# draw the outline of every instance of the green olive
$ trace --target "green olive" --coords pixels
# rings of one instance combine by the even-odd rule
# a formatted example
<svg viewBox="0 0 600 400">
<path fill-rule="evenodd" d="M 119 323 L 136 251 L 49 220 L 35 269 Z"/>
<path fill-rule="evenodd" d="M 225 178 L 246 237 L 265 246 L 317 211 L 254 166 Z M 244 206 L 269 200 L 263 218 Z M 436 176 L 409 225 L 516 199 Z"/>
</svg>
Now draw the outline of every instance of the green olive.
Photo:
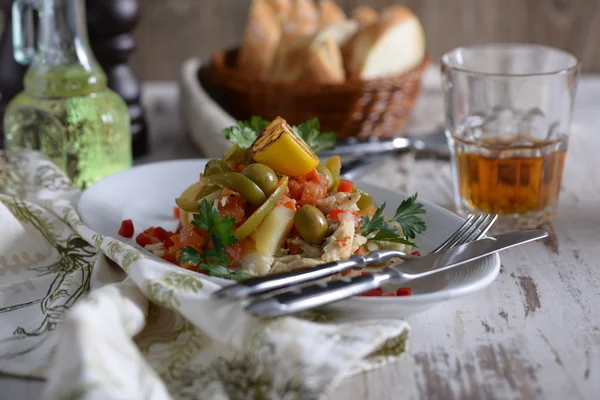
<svg viewBox="0 0 600 400">
<path fill-rule="evenodd" d="M 214 159 L 209 161 L 208 161 L 205 167 L 204 172 L 204 176 L 208 176 L 221 173 L 230 172 L 232 171 L 230 167 L 224 162 L 222 160 Z"/>
<path fill-rule="evenodd" d="M 322 212 L 314 206 L 308 205 L 304 205 L 296 212 L 294 220 L 295 226 L 302 239 L 311 244 L 320 245 L 326 235 L 328 228 L 328 223 L 326 218 Z"/>
<path fill-rule="evenodd" d="M 316 168 L 318 172 L 326 177 L 328 181 L 328 190 L 330 190 L 333 188 L 334 180 L 333 176 L 330 170 L 322 164 L 318 164 Z"/>
<path fill-rule="evenodd" d="M 246 166 L 242 172 L 242 174 L 258 185 L 264 193 L 268 196 L 277 188 L 278 183 L 278 179 L 276 173 L 269 167 L 263 164 L 257 163 Z"/>
</svg>

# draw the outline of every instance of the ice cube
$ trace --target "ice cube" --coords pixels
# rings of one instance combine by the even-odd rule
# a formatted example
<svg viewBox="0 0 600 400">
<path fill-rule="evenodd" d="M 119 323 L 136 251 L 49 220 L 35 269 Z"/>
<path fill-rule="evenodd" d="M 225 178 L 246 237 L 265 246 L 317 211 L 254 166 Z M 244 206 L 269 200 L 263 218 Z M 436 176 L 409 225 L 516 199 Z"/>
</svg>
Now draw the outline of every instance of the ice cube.
<svg viewBox="0 0 600 400">
<path fill-rule="evenodd" d="M 509 141 L 513 138 L 517 137 L 519 130 L 519 121 L 520 119 L 518 113 L 511 109 L 502 107 L 494 107 L 486 117 L 483 126 L 483 131 L 486 139 L 496 139 L 500 141 Z"/>
<path fill-rule="evenodd" d="M 524 113 L 519 122 L 519 130 L 521 135 L 533 141 L 538 141 L 545 140 L 548 135 L 550 128 L 549 120 L 548 119 L 542 110 L 536 107 L 531 109 Z"/>
</svg>

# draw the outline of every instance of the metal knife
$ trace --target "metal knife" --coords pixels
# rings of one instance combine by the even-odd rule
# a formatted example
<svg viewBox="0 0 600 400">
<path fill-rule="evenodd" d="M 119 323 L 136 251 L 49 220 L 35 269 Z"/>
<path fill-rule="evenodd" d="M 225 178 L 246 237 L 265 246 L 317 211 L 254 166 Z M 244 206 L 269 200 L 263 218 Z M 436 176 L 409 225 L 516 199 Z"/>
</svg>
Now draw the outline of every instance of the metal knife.
<svg viewBox="0 0 600 400">
<path fill-rule="evenodd" d="M 395 285 L 400 285 L 413 280 L 429 276 L 464 264 L 484 257 L 502 250 L 547 237 L 548 233 L 541 230 L 526 230 L 497 235 L 455 247 L 440 253 L 427 255 L 416 260 L 390 266 L 372 274 L 320 283 L 300 288 L 291 287 L 288 291 L 267 298 L 255 300 L 246 306 L 244 310 L 253 315 L 263 317 L 272 317 L 290 314 L 314 308 L 351 297 L 388 284 Z"/>
<path fill-rule="evenodd" d="M 350 138 L 338 141 L 334 150 L 324 150 L 319 153 L 319 157 L 329 157 L 335 155 L 343 156 L 356 155 L 362 156 L 371 154 L 378 155 L 383 153 L 404 150 L 415 150 L 425 152 L 430 152 L 443 157 L 449 156 L 449 150 L 443 127 L 435 129 L 432 133 L 419 133 L 407 134 L 406 136 L 387 139 L 377 139 L 359 140 L 355 138 Z"/>
</svg>

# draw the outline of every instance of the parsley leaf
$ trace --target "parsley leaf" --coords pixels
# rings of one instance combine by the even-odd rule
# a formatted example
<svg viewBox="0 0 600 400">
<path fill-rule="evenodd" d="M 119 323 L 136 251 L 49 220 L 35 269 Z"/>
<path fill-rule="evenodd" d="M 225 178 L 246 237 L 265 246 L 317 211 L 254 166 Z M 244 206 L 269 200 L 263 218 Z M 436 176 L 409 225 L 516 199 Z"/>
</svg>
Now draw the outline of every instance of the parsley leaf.
<svg viewBox="0 0 600 400">
<path fill-rule="evenodd" d="M 384 202 L 381 207 L 378 208 L 372 217 L 367 216 L 363 216 L 361 222 L 361 232 L 365 237 L 373 232 L 381 229 L 385 221 L 383 216 L 383 212 L 387 203 Z"/>
<path fill-rule="evenodd" d="M 418 194 L 415 195 L 403 201 L 398 208 L 393 218 L 388 222 L 384 219 L 383 212 L 387 203 L 383 203 L 376 211 L 372 217 L 362 216 L 360 232 L 370 240 L 375 240 L 392 242 L 415 246 L 415 243 L 409 240 L 415 238 L 416 234 L 422 233 L 426 227 L 425 223 L 419 215 L 427 213 L 421 203 L 416 202 Z M 397 227 L 391 224 L 390 222 L 396 222 L 401 227 L 404 237 L 401 237 Z"/>
<path fill-rule="evenodd" d="M 318 118 L 315 117 L 297 126 L 292 127 L 307 144 L 316 154 L 322 150 L 329 150 L 335 148 L 335 142 L 336 134 L 333 132 L 325 132 L 321 133 L 320 128 L 320 124 Z"/>
<path fill-rule="evenodd" d="M 178 260 L 181 262 L 186 262 L 197 267 L 212 276 L 235 280 L 242 280 L 251 277 L 246 272 L 232 270 L 226 267 L 232 262 L 225 251 L 227 246 L 231 246 L 237 242 L 237 238 L 232 234 L 235 223 L 235 220 L 228 216 L 221 218 L 217 209 L 208 200 L 204 199 L 199 206 L 199 214 L 194 214 L 194 218 L 192 224 L 198 228 L 208 233 L 214 247 L 201 250 L 188 246 L 181 249 Z"/>
<path fill-rule="evenodd" d="M 219 212 L 208 200 L 204 199 L 199 206 L 200 214 L 194 214 L 192 224 L 202 230 L 209 234 L 213 242 L 214 248 L 219 251 L 224 251 L 226 246 L 230 246 L 237 242 L 237 238 L 232 234 L 235 224 L 235 220 L 228 216 L 221 218 Z"/>
<path fill-rule="evenodd" d="M 227 265 L 231 262 L 229 258 L 226 253 L 218 251 L 214 248 L 208 248 L 203 251 L 204 257 L 207 263 L 213 264 L 222 265 L 222 266 Z"/>
<path fill-rule="evenodd" d="M 416 203 L 418 192 L 415 195 L 403 201 L 402 202 L 396 211 L 395 216 L 391 219 L 399 224 L 405 237 L 410 239 L 414 239 L 416 235 L 422 233 L 426 227 L 424 220 L 418 216 L 426 213 L 426 211 L 421 203 Z"/>
<path fill-rule="evenodd" d="M 186 262 L 192 265 L 196 266 L 204 261 L 204 258 L 201 252 L 194 248 L 190 246 L 186 246 L 180 250 L 178 261 L 183 263 Z"/>
<path fill-rule="evenodd" d="M 231 270 L 222 264 L 228 264 L 230 261 L 227 255 L 214 249 L 207 249 L 203 251 L 200 251 L 190 246 L 186 246 L 180 250 L 179 262 L 187 262 L 199 268 L 211 276 L 234 280 L 238 281 L 246 279 L 250 277 L 250 275 L 242 271 Z"/>
<path fill-rule="evenodd" d="M 248 121 L 237 121 L 236 125 L 223 130 L 223 134 L 226 139 L 244 149 L 250 148 L 254 142 L 270 122 L 258 116 L 254 116 Z M 322 150 L 329 150 L 334 148 L 336 135 L 334 132 L 320 132 L 320 124 L 318 118 L 315 117 L 293 128 L 298 134 L 316 154 Z"/>
<path fill-rule="evenodd" d="M 225 138 L 229 141 L 236 144 L 240 147 L 244 149 L 250 148 L 256 139 L 270 122 L 258 116 L 253 116 L 250 121 L 237 121 L 236 125 L 232 127 L 226 128 L 223 131 Z"/>
</svg>

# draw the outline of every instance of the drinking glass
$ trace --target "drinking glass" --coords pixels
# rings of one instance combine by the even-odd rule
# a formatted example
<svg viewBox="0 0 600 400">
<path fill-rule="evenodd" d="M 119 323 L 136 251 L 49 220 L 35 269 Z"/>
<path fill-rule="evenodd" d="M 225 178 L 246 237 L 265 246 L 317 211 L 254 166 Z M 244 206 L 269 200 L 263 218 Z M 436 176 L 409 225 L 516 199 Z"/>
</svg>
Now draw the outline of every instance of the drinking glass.
<svg viewBox="0 0 600 400">
<path fill-rule="evenodd" d="M 579 63 L 573 55 L 558 49 L 539 45 L 523 44 L 488 44 L 457 48 L 442 56 L 442 69 L 447 139 L 451 150 L 455 207 L 458 214 L 499 213 L 498 226 L 502 229 L 517 229 L 535 227 L 554 218 L 556 213 L 564 162 L 567 150 L 572 110 L 579 73 Z"/>
</svg>

